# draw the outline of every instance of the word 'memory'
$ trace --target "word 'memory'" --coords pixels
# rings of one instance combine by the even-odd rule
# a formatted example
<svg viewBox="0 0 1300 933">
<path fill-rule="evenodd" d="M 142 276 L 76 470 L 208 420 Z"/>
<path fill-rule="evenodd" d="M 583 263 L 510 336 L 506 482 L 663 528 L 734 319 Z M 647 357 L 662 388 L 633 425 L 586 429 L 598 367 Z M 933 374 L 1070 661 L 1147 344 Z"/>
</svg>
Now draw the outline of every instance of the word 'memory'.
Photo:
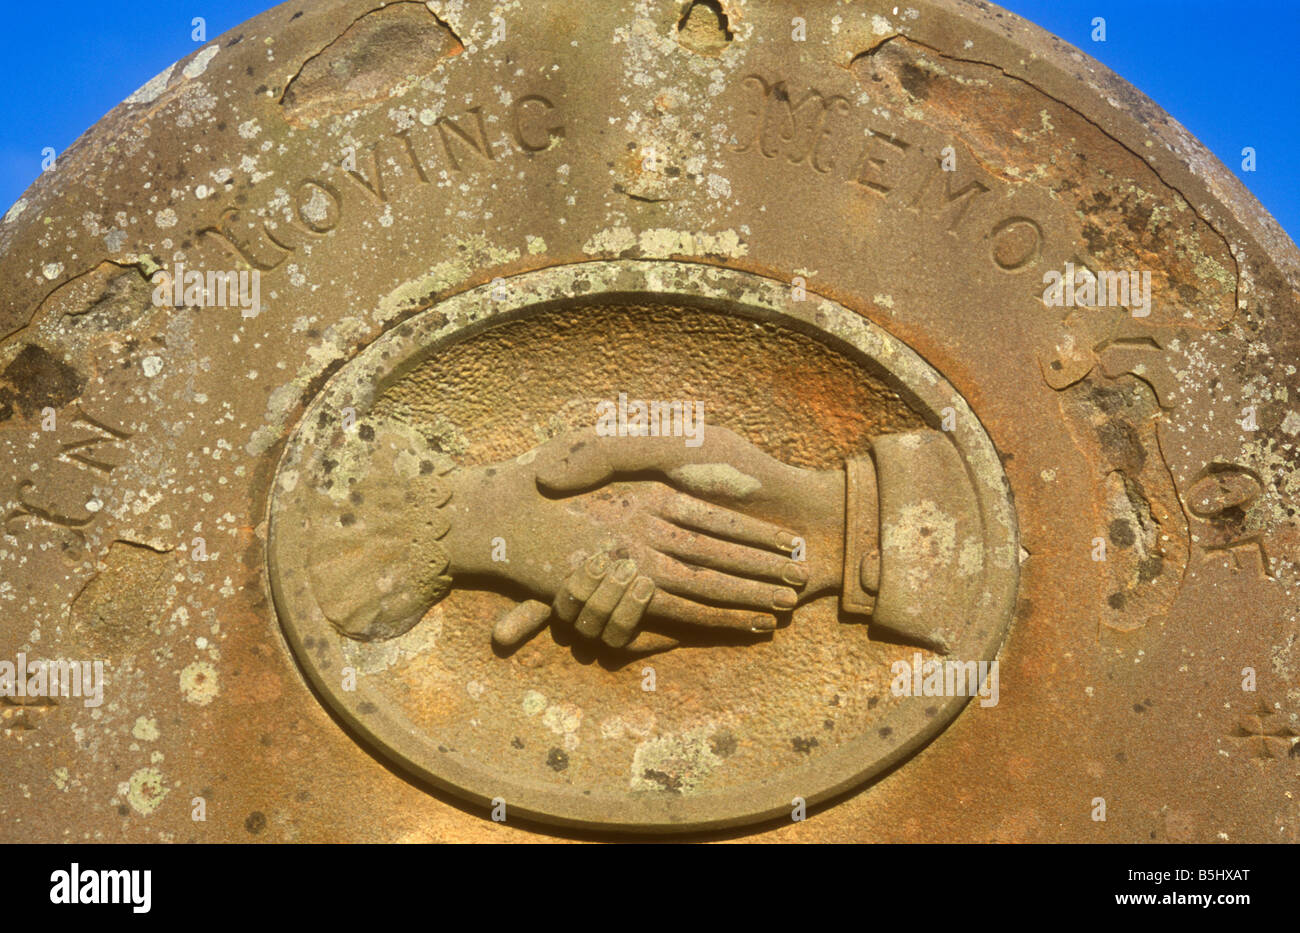
<svg viewBox="0 0 1300 933">
<path fill-rule="evenodd" d="M 82 697 L 84 707 L 94 708 L 102 705 L 104 680 L 102 660 L 82 661 L 28 659 L 25 653 L 19 651 L 14 662 L 0 659 L 0 697 L 16 698 L 67 697 Z"/>
<path fill-rule="evenodd" d="M 156 307 L 240 307 L 242 317 L 253 318 L 260 314 L 260 271 L 255 269 L 238 271 L 226 270 L 185 270 L 183 264 L 177 263 L 173 274 L 164 269 L 157 270 L 149 280 L 155 287 L 152 298 Z"/>
<path fill-rule="evenodd" d="M 866 99 L 817 89 L 796 78 L 751 73 L 726 92 L 734 95 L 737 117 L 731 126 L 732 151 L 767 160 L 771 171 L 803 173 L 844 184 L 847 191 L 864 194 L 915 214 L 928 231 L 988 241 L 992 261 L 1004 272 L 1017 273 L 1035 267 L 1043 257 L 1046 235 L 1042 226 L 1029 215 L 1030 208 L 1005 181 L 981 169 L 974 160 L 932 156 L 951 147 L 946 135 L 904 116 L 891 117 L 878 106 L 867 106 Z"/>
<path fill-rule="evenodd" d="M 924 659 L 920 652 L 914 652 L 910 665 L 906 660 L 895 661 L 891 666 L 892 675 L 891 690 L 896 697 L 981 696 L 980 707 L 997 706 L 999 699 L 999 683 L 998 660 L 991 661 Z"/>
<path fill-rule="evenodd" d="M 51 882 L 50 901 L 55 904 L 131 904 L 134 913 L 148 913 L 151 907 L 151 870 L 81 870 L 78 863 L 72 862 L 69 870 L 55 870 L 50 877 Z"/>
<path fill-rule="evenodd" d="M 687 447 L 698 447 L 703 443 L 702 432 L 704 420 L 704 405 L 702 401 L 654 401 L 628 400 L 626 393 L 620 393 L 617 402 L 605 399 L 596 405 L 597 414 L 596 433 L 600 436 L 651 437 L 682 437 Z"/>
<path fill-rule="evenodd" d="M 1096 274 L 1085 268 L 1077 274 L 1073 263 L 1066 262 L 1064 274 L 1057 270 L 1047 270 L 1042 278 L 1045 288 L 1041 299 L 1047 307 L 1130 307 L 1133 317 L 1148 317 L 1151 311 L 1151 271 L 1104 270 Z"/>
</svg>

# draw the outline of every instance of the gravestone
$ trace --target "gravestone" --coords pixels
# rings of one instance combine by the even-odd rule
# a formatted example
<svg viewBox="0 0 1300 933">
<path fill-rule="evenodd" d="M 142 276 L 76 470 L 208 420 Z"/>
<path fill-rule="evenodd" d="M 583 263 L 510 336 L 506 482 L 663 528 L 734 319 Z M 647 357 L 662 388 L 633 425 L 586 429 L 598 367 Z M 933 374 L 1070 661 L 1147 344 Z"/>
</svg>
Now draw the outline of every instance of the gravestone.
<svg viewBox="0 0 1300 933">
<path fill-rule="evenodd" d="M 1300 763 L 1297 302 L 1297 249 L 1225 168 L 1158 107 L 1075 49 L 1004 12 L 945 1 L 791 10 L 759 3 L 466 4 L 334 0 L 279 6 L 204 46 L 138 90 L 61 156 L 0 222 L 0 745 L 10 778 L 0 795 L 7 840 L 521 840 L 533 835 L 750 834 L 792 841 L 1295 841 Z"/>
</svg>

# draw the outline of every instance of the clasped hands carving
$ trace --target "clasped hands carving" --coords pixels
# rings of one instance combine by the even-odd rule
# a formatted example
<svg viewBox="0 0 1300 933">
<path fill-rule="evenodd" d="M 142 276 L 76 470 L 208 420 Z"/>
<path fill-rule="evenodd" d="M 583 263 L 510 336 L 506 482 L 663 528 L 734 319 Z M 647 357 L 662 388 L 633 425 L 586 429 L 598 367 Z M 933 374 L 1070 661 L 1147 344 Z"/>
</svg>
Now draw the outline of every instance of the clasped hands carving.
<svg viewBox="0 0 1300 933">
<path fill-rule="evenodd" d="M 845 611 L 869 612 L 878 563 L 874 476 L 868 457 L 831 470 L 804 469 L 781 463 L 728 429 L 705 426 L 700 446 L 691 447 L 674 437 L 608 437 L 587 429 L 558 437 L 512 461 L 439 472 L 389 438 L 387 451 L 408 463 L 405 479 L 378 465 L 351 496 L 314 518 L 313 536 L 323 556 L 313 566 L 313 589 L 324 613 L 341 632 L 365 640 L 394 637 L 410 628 L 454 586 L 511 589 L 527 597 L 494 624 L 493 640 L 505 649 L 521 644 L 550 623 L 570 636 L 636 652 L 672 648 L 685 630 L 763 634 L 775 631 L 783 615 L 810 599 L 839 592 Z M 383 571 L 373 575 L 332 565 L 333 542 L 350 535 L 382 536 L 389 558 Z M 399 500 L 381 490 L 410 484 Z"/>
</svg>

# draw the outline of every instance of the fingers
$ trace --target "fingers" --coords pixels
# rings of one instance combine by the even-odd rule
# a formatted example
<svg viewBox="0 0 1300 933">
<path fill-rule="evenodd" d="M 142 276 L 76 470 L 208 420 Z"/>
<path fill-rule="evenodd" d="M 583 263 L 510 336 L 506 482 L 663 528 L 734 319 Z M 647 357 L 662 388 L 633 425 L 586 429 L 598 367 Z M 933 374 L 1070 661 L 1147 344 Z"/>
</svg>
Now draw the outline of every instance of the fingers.
<svg viewBox="0 0 1300 933">
<path fill-rule="evenodd" d="M 681 643 L 669 635 L 637 629 L 650 611 L 659 617 L 682 623 L 743 631 L 767 633 L 776 627 L 775 617 L 745 611 L 701 605 L 657 590 L 650 577 L 636 576 L 610 613 L 600 637 L 609 647 L 644 653 L 666 650 Z M 551 607 L 538 601 L 528 600 L 518 605 L 501 617 L 493 628 L 492 637 L 499 646 L 510 648 L 522 644 L 543 628 L 550 617 Z"/>
<path fill-rule="evenodd" d="M 565 580 L 555 597 L 553 605 L 556 616 L 567 624 L 575 622 L 586 603 L 596 591 L 608 570 L 609 556 L 601 552 L 589 558 Z"/>
<path fill-rule="evenodd" d="M 608 620 L 623 596 L 625 591 L 636 575 L 636 564 L 630 560 L 621 560 L 612 567 L 589 598 L 575 621 L 575 628 L 580 635 L 590 638 L 596 638 L 600 636 Z"/>
<path fill-rule="evenodd" d="M 552 610 L 585 638 L 600 638 L 607 646 L 642 653 L 665 650 L 680 643 L 670 636 L 637 630 L 647 615 L 684 624 L 751 632 L 772 632 L 776 627 L 776 617 L 770 613 L 705 605 L 658 588 L 650 576 L 636 574 L 636 563 L 627 559 L 611 565 L 607 554 L 598 554 L 584 561 L 564 582 L 552 608 L 532 599 L 519 604 L 500 618 L 492 630 L 493 641 L 505 648 L 520 645 L 546 625 Z M 688 573 L 713 573 L 679 565 Z M 779 588 L 757 584 L 767 594 Z M 715 587 L 704 585 L 712 593 Z"/>
<path fill-rule="evenodd" d="M 685 562 L 741 577 L 783 582 L 794 587 L 804 587 L 808 579 L 806 563 L 794 561 L 778 554 L 735 544 L 666 523 L 650 532 L 650 542 L 656 550 Z"/>
<path fill-rule="evenodd" d="M 634 651 L 658 651 L 676 644 L 675 639 L 647 638 L 637 630 L 647 615 L 688 625 L 764 633 L 777 629 L 775 612 L 790 611 L 799 597 L 790 587 L 750 580 L 686 564 L 665 555 L 654 554 L 656 567 L 648 574 L 637 574 L 637 564 L 628 559 L 612 564 L 606 553 L 587 558 L 564 582 L 554 600 L 554 614 L 585 638 L 599 638 L 610 647 L 626 647 Z M 529 601 L 512 610 L 494 627 L 493 636 L 502 645 L 514 645 L 535 632 L 547 621 L 542 604 Z M 711 603 L 734 603 L 755 608 L 726 608 L 696 601 L 704 599 Z M 773 554 L 771 559 L 784 564 Z"/>
<path fill-rule="evenodd" d="M 690 528 L 734 542 L 789 554 L 795 547 L 796 537 L 793 533 L 768 522 L 686 496 L 676 495 L 670 498 L 660 511 L 663 517 L 683 527 Z"/>
<path fill-rule="evenodd" d="M 657 588 L 654 593 L 647 610 L 647 616 L 692 625 L 749 632 L 769 633 L 776 629 L 777 621 L 774 615 L 751 610 L 724 608 L 698 603 Z"/>
<path fill-rule="evenodd" d="M 542 629 L 549 619 L 551 607 L 535 600 L 528 600 L 519 604 L 510 610 L 497 621 L 492 632 L 492 639 L 501 647 L 512 647 L 522 643 Z"/>
<path fill-rule="evenodd" d="M 656 588 L 652 580 L 645 576 L 638 576 L 624 594 L 609 618 L 602 636 L 605 643 L 611 647 L 625 647 L 631 642 L 653 596 Z M 642 633 L 639 641 L 650 633 Z"/>
<path fill-rule="evenodd" d="M 651 578 L 637 575 L 637 564 L 631 560 L 618 561 L 611 566 L 608 555 L 601 553 L 586 560 L 564 583 L 554 602 L 555 614 L 564 621 L 572 622 L 576 633 L 587 638 L 600 638 L 610 647 L 623 647 L 633 639 L 655 591 L 655 584 Z"/>
<path fill-rule="evenodd" d="M 654 553 L 645 569 L 660 589 L 683 597 L 714 604 L 730 604 L 766 612 L 789 612 L 797 605 L 798 593 L 788 586 L 746 579 L 702 567 L 690 565 L 663 554 Z"/>
</svg>

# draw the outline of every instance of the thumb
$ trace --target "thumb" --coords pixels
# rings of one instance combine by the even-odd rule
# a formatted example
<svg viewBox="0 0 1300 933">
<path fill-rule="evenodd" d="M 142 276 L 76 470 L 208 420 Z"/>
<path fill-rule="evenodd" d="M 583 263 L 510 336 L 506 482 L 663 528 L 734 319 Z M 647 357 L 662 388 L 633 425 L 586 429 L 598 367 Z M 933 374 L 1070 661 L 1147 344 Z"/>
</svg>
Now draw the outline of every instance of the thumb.
<svg viewBox="0 0 1300 933">
<path fill-rule="evenodd" d="M 614 466 L 609 457 L 609 450 L 601 443 L 608 440 L 588 430 L 569 433 L 553 439 L 538 449 L 534 467 L 537 484 L 545 491 L 564 493 L 579 491 L 601 484 L 613 474 Z"/>
<path fill-rule="evenodd" d="M 698 448 L 684 446 L 682 438 L 671 436 L 604 436 L 588 430 L 567 435 L 549 442 L 539 449 L 534 467 L 538 485 L 545 491 L 556 493 L 569 493 L 586 490 L 602 484 L 620 474 L 639 472 L 657 473 L 663 475 L 684 464 L 701 460 L 704 454 Z M 721 432 L 714 432 L 709 436 L 721 436 Z"/>
<path fill-rule="evenodd" d="M 533 600 L 526 600 L 507 612 L 494 624 L 492 638 L 498 645 L 509 648 L 522 643 L 544 627 L 549 618 L 551 609 L 549 605 Z"/>
<path fill-rule="evenodd" d="M 662 633 L 642 630 L 630 644 L 626 646 L 626 650 L 641 654 L 646 654 L 669 650 L 678 646 L 682 643 L 677 639 Z"/>
</svg>

